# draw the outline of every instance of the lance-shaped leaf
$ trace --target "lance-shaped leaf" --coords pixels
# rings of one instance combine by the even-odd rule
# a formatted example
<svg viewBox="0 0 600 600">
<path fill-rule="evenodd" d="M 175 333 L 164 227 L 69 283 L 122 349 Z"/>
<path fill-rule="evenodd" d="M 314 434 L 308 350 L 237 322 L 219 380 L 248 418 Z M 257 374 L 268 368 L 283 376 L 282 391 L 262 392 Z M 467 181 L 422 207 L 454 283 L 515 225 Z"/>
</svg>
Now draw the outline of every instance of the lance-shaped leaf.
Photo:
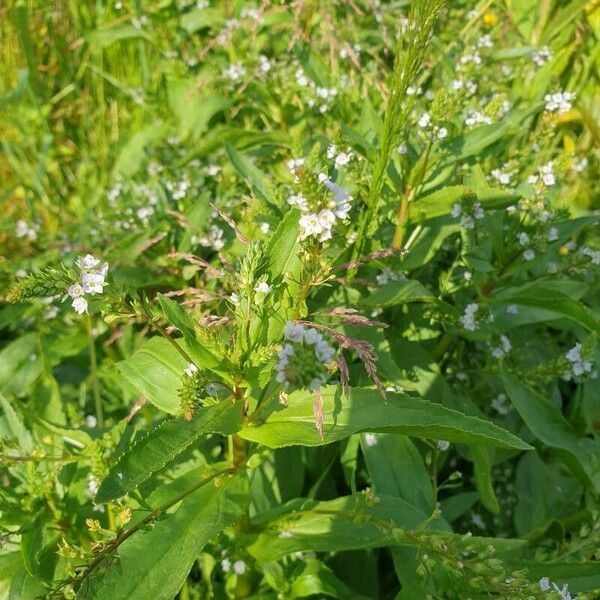
<svg viewBox="0 0 600 600">
<path fill-rule="evenodd" d="M 558 455 L 585 487 L 593 484 L 596 490 L 600 492 L 600 457 L 599 446 L 589 439 L 578 439 L 571 426 L 556 406 L 515 377 L 503 371 L 502 379 L 510 399 L 523 420 L 534 435 L 547 446 L 555 449 Z"/>
<path fill-rule="evenodd" d="M 314 398 L 313 394 L 307 391 L 300 391 L 290 394 L 286 406 L 273 403 L 268 414 L 258 412 L 240 432 L 241 437 L 275 448 L 294 445 L 316 446 L 337 441 L 363 431 L 402 433 L 406 435 L 434 439 L 442 439 L 454 442 L 503 448 L 526 450 L 532 448 L 514 435 L 486 420 L 470 416 L 435 403 L 402 394 L 389 394 L 387 402 L 383 401 L 376 390 L 363 388 L 352 389 L 349 399 L 344 398 L 340 387 L 328 386 L 322 389 L 325 418 L 323 428 L 324 435 L 322 440 L 316 430 L 312 407 Z"/>
<path fill-rule="evenodd" d="M 210 347 L 208 340 L 201 340 L 194 328 L 194 321 L 180 305 L 175 301 L 163 295 L 159 295 L 158 299 L 167 319 L 183 334 L 185 341 L 185 349 L 196 363 L 198 367 L 208 369 L 218 374 L 227 381 L 231 381 L 229 376 L 230 370 L 227 365 L 227 361 L 220 357 L 215 349 Z"/>
<path fill-rule="evenodd" d="M 226 527 L 236 522 L 244 513 L 248 504 L 248 485 L 245 473 L 241 473 L 228 481 L 210 482 L 185 498 L 174 513 L 167 514 L 156 522 L 153 528 L 135 533 L 120 546 L 115 560 L 100 565 L 89 580 L 83 582 L 77 594 L 79 600 L 171 600 L 176 596 L 203 547 Z"/>
<path fill-rule="evenodd" d="M 373 503 L 360 499 L 356 502 L 352 496 L 321 502 L 298 499 L 258 516 L 255 523 L 256 528 L 264 527 L 263 532 L 241 536 L 249 552 L 260 561 L 276 560 L 282 556 L 300 551 L 328 552 L 402 545 L 414 545 L 416 538 L 409 533 L 425 523 L 427 515 L 400 498 L 388 496 L 378 496 L 379 500 Z M 525 545 L 525 540 L 499 540 L 473 537 L 470 541 L 484 549 L 491 542 L 499 553 L 510 551 Z M 442 519 L 429 522 L 429 527 L 437 532 L 435 536 L 458 540 L 461 536 L 450 533 L 449 527 Z"/>
<path fill-rule="evenodd" d="M 581 325 L 590 331 L 600 333 L 600 320 L 593 311 L 579 301 L 562 292 L 546 282 L 535 282 L 533 283 L 498 291 L 491 299 L 491 303 L 508 303 L 545 309 L 556 315 L 557 318 L 567 318 Z"/>
<path fill-rule="evenodd" d="M 242 402 L 233 403 L 228 399 L 216 405 L 199 409 L 193 419 L 189 422 L 181 418 L 167 419 L 139 439 L 122 454 L 102 483 L 95 498 L 96 503 L 103 503 L 122 496 L 153 476 L 172 460 L 184 451 L 201 436 L 210 433 L 219 433 L 223 435 L 230 435 L 240 430 L 242 425 Z"/>
</svg>

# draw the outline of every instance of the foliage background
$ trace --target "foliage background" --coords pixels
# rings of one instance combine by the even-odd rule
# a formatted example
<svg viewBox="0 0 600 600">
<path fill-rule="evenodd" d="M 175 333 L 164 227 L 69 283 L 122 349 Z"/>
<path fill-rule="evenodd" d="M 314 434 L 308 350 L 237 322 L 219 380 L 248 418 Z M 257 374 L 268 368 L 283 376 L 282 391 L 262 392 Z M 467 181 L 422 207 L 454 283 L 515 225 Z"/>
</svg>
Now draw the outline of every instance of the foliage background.
<svg viewBox="0 0 600 600">
<path fill-rule="evenodd" d="M 0 437 L 2 449 L 0 596 L 11 600 L 47 596 L 90 598 L 458 598 L 597 597 L 599 524 L 598 277 L 600 9 L 595 1 L 369 2 L 155 2 L 29 1 L 11 1 L 0 7 L 1 276 L 5 302 L 0 306 Z M 342 395 L 339 364 L 323 389 L 325 438 L 315 429 L 314 393 L 299 388 L 279 408 L 275 360 L 286 320 L 315 322 L 348 363 L 350 396 Z M 326 193 L 315 182 L 321 171 L 353 196 L 349 219 L 337 221 L 331 242 L 299 238 L 298 212 L 287 203 L 292 190 L 319 204 Z M 75 259 L 89 253 L 109 262 L 108 286 L 80 317 L 61 299 L 77 272 Z M 185 386 L 188 361 L 199 365 L 198 387 L 214 380 L 224 386 L 219 403 Z M 565 90 L 576 95 L 567 111 L 548 111 L 546 95 Z M 485 215 L 471 229 L 462 219 L 479 203 Z M 353 158 L 339 165 L 326 154 L 331 143 Z M 530 182 L 552 161 L 553 185 Z M 296 182 L 286 161 L 306 158 Z M 476 328 L 469 328 L 465 308 L 477 304 Z M 364 359 L 359 341 L 370 343 L 378 360 Z M 567 353 L 581 343 L 579 371 Z M 255 288 L 262 281 L 273 287 L 264 298 Z M 376 392 L 377 377 L 387 391 L 387 403 Z M 454 85 L 455 80 L 475 83 L 476 92 Z M 561 591 L 543 590 L 545 576 Z"/>
</svg>

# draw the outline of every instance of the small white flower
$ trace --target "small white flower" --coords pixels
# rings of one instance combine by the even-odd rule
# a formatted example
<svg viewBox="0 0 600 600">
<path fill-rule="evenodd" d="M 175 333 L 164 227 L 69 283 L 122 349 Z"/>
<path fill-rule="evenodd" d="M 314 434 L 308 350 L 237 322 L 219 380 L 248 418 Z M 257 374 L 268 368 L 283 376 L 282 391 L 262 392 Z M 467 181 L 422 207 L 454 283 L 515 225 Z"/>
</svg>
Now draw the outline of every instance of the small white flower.
<svg viewBox="0 0 600 600">
<path fill-rule="evenodd" d="M 189 363 L 189 365 L 188 366 L 184 368 L 184 373 L 189 377 L 193 377 L 194 374 L 198 371 L 198 367 L 193 363 Z"/>
<path fill-rule="evenodd" d="M 239 302 L 239 297 L 237 293 L 234 292 L 230 294 L 229 299 L 234 304 Z"/>
<path fill-rule="evenodd" d="M 532 249 L 528 249 L 523 252 L 523 258 L 527 261 L 532 261 L 535 257 L 535 253 Z"/>
<path fill-rule="evenodd" d="M 418 123 L 419 127 L 424 128 L 425 128 L 429 126 L 431 122 L 431 116 L 426 112 L 419 118 Z"/>
<path fill-rule="evenodd" d="M 233 567 L 234 572 L 238 575 L 242 575 L 245 573 L 246 569 L 246 565 L 244 561 L 240 560 L 234 562 Z"/>
<path fill-rule="evenodd" d="M 258 293 L 267 294 L 271 292 L 272 288 L 268 283 L 263 281 L 264 282 L 261 282 L 255 286 L 254 291 Z"/>
<path fill-rule="evenodd" d="M 87 309 L 88 304 L 86 299 L 84 297 L 80 296 L 81 297 L 76 297 L 73 301 L 71 305 L 75 311 L 79 314 L 83 314 Z"/>
<path fill-rule="evenodd" d="M 229 559 L 225 558 L 221 561 L 221 567 L 224 572 L 229 572 L 231 569 L 231 563 Z"/>
<path fill-rule="evenodd" d="M 378 441 L 376 435 L 372 433 L 365 433 L 364 436 L 364 440 L 367 447 L 372 447 L 376 445 L 377 445 Z"/>
<path fill-rule="evenodd" d="M 77 260 L 76 263 L 79 268 L 85 270 L 90 270 L 95 268 L 100 262 L 100 260 L 96 258 L 89 254 L 84 257 Z"/>
<path fill-rule="evenodd" d="M 437 440 L 436 445 L 439 450 L 443 452 L 445 452 L 449 447 L 450 446 L 450 442 L 445 440 Z"/>
<path fill-rule="evenodd" d="M 520 245 L 525 246 L 529 245 L 530 240 L 528 234 L 524 232 L 520 232 L 517 236 L 518 241 Z"/>
<path fill-rule="evenodd" d="M 451 215 L 453 218 L 457 218 L 460 216 L 461 212 L 461 205 L 458 203 L 454 203 L 451 210 Z"/>
<path fill-rule="evenodd" d="M 506 310 L 507 314 L 514 314 L 512 315 L 518 314 L 518 306 L 514 304 L 511 304 L 507 306 Z"/>
<path fill-rule="evenodd" d="M 80 284 L 77 283 L 72 285 L 68 288 L 68 295 L 72 298 L 77 298 L 84 295 L 84 290 Z"/>
<path fill-rule="evenodd" d="M 558 238 L 558 232 L 557 228 L 553 227 L 552 226 L 549 230 L 548 235 L 548 240 L 549 242 L 556 241 Z"/>
</svg>

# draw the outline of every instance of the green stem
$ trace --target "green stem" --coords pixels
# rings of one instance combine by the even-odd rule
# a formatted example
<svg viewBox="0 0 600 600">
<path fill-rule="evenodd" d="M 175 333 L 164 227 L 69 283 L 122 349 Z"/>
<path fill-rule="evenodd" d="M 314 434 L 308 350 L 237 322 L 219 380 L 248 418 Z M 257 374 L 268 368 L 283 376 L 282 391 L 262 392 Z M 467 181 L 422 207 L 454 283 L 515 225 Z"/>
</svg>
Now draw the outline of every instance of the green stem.
<svg viewBox="0 0 600 600">
<path fill-rule="evenodd" d="M 93 325 L 91 316 L 88 312 L 86 315 L 86 326 L 90 358 L 90 365 L 92 389 L 94 400 L 95 410 L 98 426 L 103 427 L 103 412 L 98 379 L 97 364 L 97 358 L 93 333 Z"/>
<path fill-rule="evenodd" d="M 187 490 L 177 495 L 154 510 L 134 526 L 127 530 L 122 532 L 99 553 L 80 575 L 71 581 L 72 588 L 76 589 L 91 573 L 97 567 L 124 542 L 135 533 L 143 528 L 173 506 L 205 485 L 209 483 L 218 477 L 227 473 L 233 473 L 234 469 L 229 468 L 220 470 L 203 479 Z"/>
</svg>

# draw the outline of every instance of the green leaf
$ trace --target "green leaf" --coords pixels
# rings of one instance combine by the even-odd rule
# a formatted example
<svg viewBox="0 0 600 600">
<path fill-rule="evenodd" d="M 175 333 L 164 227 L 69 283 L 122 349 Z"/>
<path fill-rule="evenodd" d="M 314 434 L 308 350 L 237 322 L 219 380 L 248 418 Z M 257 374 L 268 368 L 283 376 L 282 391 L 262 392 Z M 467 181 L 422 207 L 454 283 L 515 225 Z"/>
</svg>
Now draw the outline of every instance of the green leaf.
<svg viewBox="0 0 600 600">
<path fill-rule="evenodd" d="M 577 300 L 555 289 L 552 285 L 542 281 L 536 282 L 513 288 L 504 289 L 493 295 L 490 302 L 497 303 L 511 303 L 519 305 L 530 306 L 545 309 L 553 313 L 558 317 L 566 317 L 581 325 L 591 331 L 600 333 L 600 321 L 594 312 Z"/>
<path fill-rule="evenodd" d="M 199 138 L 208 128 L 209 121 L 216 115 L 226 109 L 233 103 L 233 99 L 227 99 L 215 93 L 206 95 L 197 80 L 191 78 L 169 79 L 168 88 L 168 98 L 172 113 L 178 120 L 178 132 L 181 138 L 186 139 L 189 135 L 193 138 Z"/>
<path fill-rule="evenodd" d="M 426 513 L 432 512 L 434 503 L 431 478 L 426 469 L 421 455 L 415 446 L 408 437 L 397 434 L 373 434 L 367 439 L 363 436 L 361 442 L 362 450 L 373 487 L 376 493 L 400 497 Z"/>
<path fill-rule="evenodd" d="M 5 441 L 16 440 L 19 446 L 26 451 L 31 451 L 33 447 L 33 440 L 31 435 L 17 412 L 13 408 L 6 398 L 0 392 L 0 440 Z"/>
<path fill-rule="evenodd" d="M 570 593 L 593 592 L 600 590 L 600 561 L 572 562 L 558 562 L 550 561 L 536 562 L 524 560 L 509 559 L 505 560 L 508 568 L 518 570 L 523 569 L 527 569 L 527 575 L 530 580 L 535 581 L 544 577 L 548 577 L 561 588 L 567 583 Z"/>
<path fill-rule="evenodd" d="M 264 201 L 280 216 L 281 212 L 274 200 L 269 190 L 263 173 L 248 160 L 244 155 L 240 153 L 232 146 L 226 142 L 225 149 L 232 164 L 236 170 L 248 183 L 259 197 Z"/>
<path fill-rule="evenodd" d="M 512 403 L 531 432 L 548 447 L 556 449 L 558 455 L 586 487 L 592 483 L 597 491 L 600 491 L 600 455 L 598 445 L 588 439 L 579 440 L 571 426 L 556 406 L 512 375 L 503 370 L 502 380 Z"/>
<path fill-rule="evenodd" d="M 479 202 L 487 209 L 502 208 L 514 203 L 518 198 L 515 194 L 502 190 L 491 189 L 480 191 L 479 189 L 473 190 L 466 186 L 449 186 L 422 197 L 419 197 L 412 205 L 410 217 L 410 222 L 418 222 L 449 214 L 454 204 L 459 203 L 464 196 L 471 194 L 475 191 Z"/>
<path fill-rule="evenodd" d="M 181 588 L 190 570 L 204 546 L 226 527 L 236 522 L 245 512 L 248 502 L 248 485 L 246 475 L 242 473 L 225 482 L 207 484 L 184 499 L 176 511 L 156 521 L 153 528 L 135 533 L 118 548 L 118 558 L 104 569 L 99 569 L 89 582 L 80 587 L 77 598 L 81 600 L 172 600 Z"/>
<path fill-rule="evenodd" d="M 328 552 L 415 544 L 415 538 L 405 534 L 423 524 L 427 516 L 410 504 L 398 498 L 380 495 L 378 501 L 371 503 L 361 498 L 357 503 L 353 497 L 342 497 L 329 501 L 316 502 L 299 499 L 260 516 L 253 524 L 267 529 L 262 533 L 241 535 L 240 540 L 254 557 L 261 561 L 276 560 L 282 556 L 301 551 Z M 513 551 L 524 546 L 526 540 L 484 538 L 472 537 L 469 542 L 484 549 L 491 544 L 499 554 Z M 462 537 L 447 531 L 447 526 L 442 520 L 430 522 L 430 528 L 435 529 L 440 540 L 447 539 L 450 544 Z"/>
<path fill-rule="evenodd" d="M 113 172 L 113 176 L 131 176 L 139 171 L 147 157 L 146 148 L 151 144 L 160 140 L 166 135 L 168 128 L 166 125 L 158 126 L 155 124 L 140 130 L 129 138 L 125 145 L 121 148 L 114 165 Z"/>
<path fill-rule="evenodd" d="M 303 564 L 301 573 L 292 580 L 289 593 L 289 598 L 293 599 L 298 598 L 304 598 L 310 596 L 342 598 L 350 600 L 365 600 L 364 596 L 355 593 L 344 583 L 337 577 L 331 569 L 318 560 L 314 559 L 309 559 Z"/>
<path fill-rule="evenodd" d="M 322 389 L 325 416 L 324 427 L 324 436 L 321 440 L 315 427 L 313 412 L 313 394 L 307 391 L 300 391 L 290 394 L 286 406 L 272 404 L 270 414 L 250 421 L 240 432 L 240 436 L 273 448 L 294 445 L 316 446 L 331 443 L 363 431 L 398 433 L 413 436 L 445 440 L 460 443 L 526 450 L 532 448 L 520 439 L 490 422 L 455 411 L 435 403 L 401 394 L 389 393 L 387 402 L 383 401 L 376 390 L 363 388 L 353 388 L 348 399 L 343 396 L 339 387 L 327 386 Z"/>
<path fill-rule="evenodd" d="M 131 491 L 154 475 L 171 461 L 188 448 L 201 436 L 210 433 L 218 433 L 224 435 L 230 435 L 240 430 L 242 426 L 242 402 L 232 403 L 228 399 L 214 406 L 200 408 L 192 420 L 188 422 L 181 418 L 167 419 L 129 446 L 120 457 L 100 486 L 95 499 L 96 503 L 103 503 L 118 498 Z"/>
<path fill-rule="evenodd" d="M 152 40 L 150 35 L 142 29 L 138 29 L 132 25 L 123 25 L 106 29 L 101 29 L 93 31 L 88 35 L 88 41 L 91 46 L 95 46 L 101 48 L 105 48 L 119 41 L 131 39 L 142 39 L 148 41 Z"/>
<path fill-rule="evenodd" d="M 180 26 L 189 34 L 193 33 L 204 28 L 212 28 L 220 25 L 223 21 L 223 16 L 219 11 L 207 8 L 202 8 L 204 9 L 192 10 L 182 15 L 180 19 Z"/>
<path fill-rule="evenodd" d="M 164 411 L 173 414 L 180 414 L 180 405 L 178 397 L 178 390 L 181 386 L 181 378 L 187 363 L 183 357 L 162 337 L 154 337 L 145 342 L 133 355 L 117 364 L 119 370 L 125 378 L 131 384 L 153 404 Z"/>
<path fill-rule="evenodd" d="M 268 270 L 270 275 L 273 280 L 279 280 L 286 272 L 294 276 L 297 272 L 300 261 L 298 255 L 298 240 L 300 228 L 299 224 L 300 212 L 296 209 L 292 209 L 285 216 L 269 240 L 265 250 L 265 254 L 267 258 Z"/>
<path fill-rule="evenodd" d="M 394 524 L 395 527 L 413 529 L 421 525 L 429 516 L 401 498 L 386 496 L 379 496 L 379 501 L 370 505 L 365 502 L 357 504 L 352 496 L 348 496 L 329 501 L 317 502 L 299 499 L 258 516 L 256 520 L 257 525 L 268 522 L 268 532 L 256 535 L 248 535 L 246 540 L 248 551 L 259 560 L 275 560 L 284 555 L 298 551 L 336 551 L 382 547 L 396 544 L 392 526 L 387 529 L 381 527 L 379 523 Z M 289 532 L 283 536 L 279 535 L 282 531 Z M 444 527 L 438 520 L 437 525 Z"/>
<path fill-rule="evenodd" d="M 499 514 L 500 507 L 493 488 L 493 484 L 491 476 L 491 466 L 488 449 L 480 446 L 474 446 L 470 448 L 470 457 L 474 465 L 474 474 L 475 484 L 482 504 L 493 514 Z"/>
<path fill-rule="evenodd" d="M 402 280 L 400 281 L 391 281 L 375 291 L 362 301 L 362 304 L 371 307 L 385 307 L 400 304 L 404 304 L 412 302 L 422 302 L 435 301 L 435 296 L 420 283 L 416 280 Z"/>
<path fill-rule="evenodd" d="M 568 522 L 569 518 L 578 511 L 582 490 L 580 484 L 571 472 L 565 468 L 561 462 L 555 460 L 547 464 L 541 460 L 536 452 L 531 452 L 523 455 L 517 466 L 514 485 L 517 498 L 514 514 L 514 522 L 517 533 L 522 536 L 535 537 L 541 534 L 554 523 L 559 523 L 563 519 Z"/>
<path fill-rule="evenodd" d="M 193 319 L 189 315 L 177 302 L 163 295 L 159 295 L 158 299 L 168 321 L 180 330 L 184 337 L 186 343 L 185 348 L 199 368 L 205 368 L 217 373 L 227 381 L 231 381 L 230 372 L 226 361 L 219 357 L 215 351 L 210 348 L 206 340 L 200 340 L 199 335 L 195 332 Z"/>
</svg>

